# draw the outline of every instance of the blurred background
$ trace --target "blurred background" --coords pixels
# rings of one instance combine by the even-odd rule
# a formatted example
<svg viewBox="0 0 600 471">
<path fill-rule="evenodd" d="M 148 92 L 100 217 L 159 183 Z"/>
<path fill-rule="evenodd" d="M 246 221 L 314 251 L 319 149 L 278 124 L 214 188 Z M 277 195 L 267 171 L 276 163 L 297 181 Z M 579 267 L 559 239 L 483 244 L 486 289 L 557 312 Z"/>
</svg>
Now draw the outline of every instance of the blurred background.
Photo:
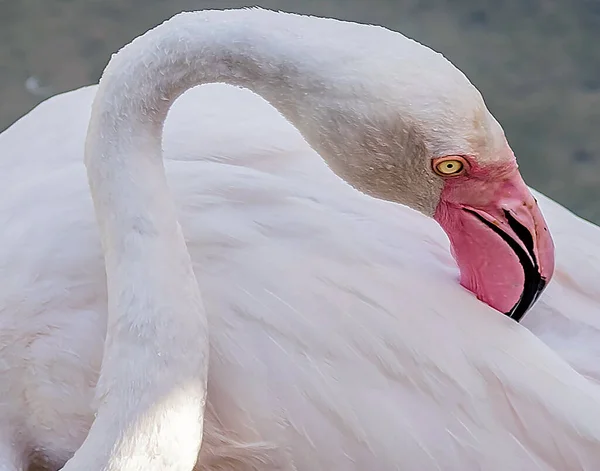
<svg viewBox="0 0 600 471">
<path fill-rule="evenodd" d="M 582 217 L 600 224 L 600 0 L 269 0 L 250 2 L 220 0 L 0 0 L 0 130 L 4 129 L 48 96 L 96 82 L 112 53 L 138 35 L 180 11 L 208 8 L 227 8 L 256 5 L 263 7 L 382 25 L 401 32 L 441 52 L 463 71 L 482 92 L 491 111 L 501 123 L 518 158 L 527 183 L 570 208 Z"/>
</svg>

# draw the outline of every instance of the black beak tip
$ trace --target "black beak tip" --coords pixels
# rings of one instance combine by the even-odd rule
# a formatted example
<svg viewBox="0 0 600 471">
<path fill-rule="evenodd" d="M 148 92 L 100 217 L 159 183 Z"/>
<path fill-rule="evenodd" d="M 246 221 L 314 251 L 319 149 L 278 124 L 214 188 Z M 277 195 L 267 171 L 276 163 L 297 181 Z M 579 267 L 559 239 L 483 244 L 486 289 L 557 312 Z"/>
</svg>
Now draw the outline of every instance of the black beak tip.
<svg viewBox="0 0 600 471">
<path fill-rule="evenodd" d="M 506 315 L 517 322 L 520 322 L 524 316 L 531 308 L 539 298 L 541 294 L 544 290 L 547 284 L 547 280 L 538 274 L 537 279 L 526 279 L 524 289 L 519 300 L 515 305 Z"/>
</svg>

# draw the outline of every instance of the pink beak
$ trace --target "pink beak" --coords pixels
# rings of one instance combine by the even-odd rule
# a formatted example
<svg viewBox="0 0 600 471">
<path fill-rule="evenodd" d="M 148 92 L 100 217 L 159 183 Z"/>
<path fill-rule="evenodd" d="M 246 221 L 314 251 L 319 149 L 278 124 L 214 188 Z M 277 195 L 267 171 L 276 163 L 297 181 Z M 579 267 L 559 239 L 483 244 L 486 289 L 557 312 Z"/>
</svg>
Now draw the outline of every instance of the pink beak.
<svg viewBox="0 0 600 471">
<path fill-rule="evenodd" d="M 453 255 L 460 269 L 462 285 L 474 293 L 481 300 L 514 319 L 519 321 L 534 304 L 552 277 L 554 269 L 554 245 L 546 224 L 536 201 L 525 184 L 517 169 L 498 180 L 466 179 L 462 181 L 448 182 L 434 217 L 444 229 L 450 239 Z"/>
</svg>

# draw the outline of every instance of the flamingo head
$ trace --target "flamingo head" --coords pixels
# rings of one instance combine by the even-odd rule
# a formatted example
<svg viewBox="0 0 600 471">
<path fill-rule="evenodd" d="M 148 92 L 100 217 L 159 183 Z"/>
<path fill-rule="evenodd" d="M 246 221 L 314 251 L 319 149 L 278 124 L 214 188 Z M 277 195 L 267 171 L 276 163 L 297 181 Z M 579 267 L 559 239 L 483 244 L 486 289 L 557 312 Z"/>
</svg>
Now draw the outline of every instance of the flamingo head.
<svg viewBox="0 0 600 471">
<path fill-rule="evenodd" d="M 443 188 L 433 216 L 449 237 L 453 255 L 460 269 L 461 284 L 475 294 L 479 299 L 516 320 L 520 320 L 541 294 L 552 276 L 554 268 L 554 245 L 546 223 L 536 201 L 522 179 L 514 159 L 508 159 L 494 164 L 480 165 L 474 158 L 467 156 L 446 156 L 432 159 L 432 168 L 443 180 Z"/>
<path fill-rule="evenodd" d="M 452 252 L 460 271 L 460 283 L 482 301 L 518 321 L 531 308 L 551 279 L 554 269 L 554 246 L 549 230 L 536 201 L 524 182 L 502 128 L 488 110 L 480 93 L 463 74 L 440 54 L 401 36 L 388 35 L 390 49 L 396 52 L 393 61 L 388 52 L 376 52 L 365 58 L 360 70 L 368 70 L 360 79 L 362 85 L 336 89 L 336 100 L 319 107 L 321 126 L 305 134 L 337 174 L 357 189 L 374 197 L 403 204 L 434 218 L 441 226 L 450 240 Z M 335 70 L 337 76 L 351 75 L 353 69 L 346 72 L 342 63 Z M 397 48 L 393 49 L 393 38 L 397 38 Z"/>
</svg>

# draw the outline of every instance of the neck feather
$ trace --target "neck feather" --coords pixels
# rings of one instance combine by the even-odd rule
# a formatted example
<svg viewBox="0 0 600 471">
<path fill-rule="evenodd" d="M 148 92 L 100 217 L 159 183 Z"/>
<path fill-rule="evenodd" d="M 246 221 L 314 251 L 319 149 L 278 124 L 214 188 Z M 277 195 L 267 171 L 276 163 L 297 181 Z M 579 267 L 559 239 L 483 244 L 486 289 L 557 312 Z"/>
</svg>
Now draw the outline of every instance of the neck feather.
<svg viewBox="0 0 600 471">
<path fill-rule="evenodd" d="M 361 83 L 335 75 L 342 65 L 350 70 L 360 51 L 347 58 L 347 42 L 330 40 L 329 53 L 317 53 L 323 46 L 320 31 L 329 31 L 322 26 L 336 24 L 332 39 L 346 27 L 346 23 L 253 10 L 219 12 L 214 11 L 180 14 L 132 42 L 112 58 L 104 73 L 93 106 L 85 150 L 89 181 L 105 255 L 108 289 L 108 328 L 101 373 L 97 388 L 98 414 L 85 443 L 64 469 L 141 470 L 189 470 L 194 464 L 201 439 L 207 379 L 208 341 L 207 321 L 190 259 L 164 173 L 161 146 L 163 124 L 172 102 L 188 89 L 199 84 L 222 82 L 247 88 L 263 96 L 300 130 L 319 153 L 343 159 L 351 150 L 335 143 L 345 142 L 344 129 L 354 129 L 350 115 L 363 112 L 370 95 Z M 378 36 L 381 28 L 364 27 Z"/>
</svg>

